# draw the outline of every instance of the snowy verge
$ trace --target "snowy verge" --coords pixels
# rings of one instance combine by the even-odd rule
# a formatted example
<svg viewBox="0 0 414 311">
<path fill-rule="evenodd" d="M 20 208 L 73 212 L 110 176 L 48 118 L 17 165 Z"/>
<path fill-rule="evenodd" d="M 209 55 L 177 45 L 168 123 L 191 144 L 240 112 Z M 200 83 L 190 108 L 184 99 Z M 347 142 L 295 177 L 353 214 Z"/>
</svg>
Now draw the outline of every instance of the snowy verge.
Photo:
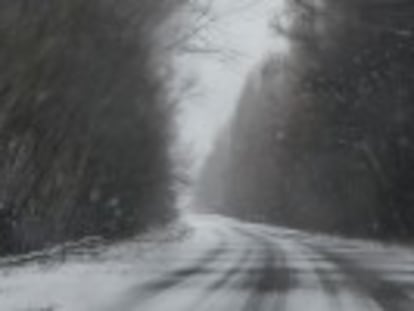
<svg viewBox="0 0 414 311">
<path fill-rule="evenodd" d="M 190 226 L 181 218 L 164 227 L 154 227 L 147 231 L 137 235 L 129 239 L 114 241 L 104 239 L 98 236 L 89 236 L 79 240 L 66 242 L 49 248 L 20 255 L 8 256 L 0 257 L 0 269 L 9 268 L 15 266 L 19 267 L 26 264 L 35 263 L 62 263 L 67 260 L 75 257 L 92 258 L 101 255 L 112 247 L 117 247 L 120 245 L 135 243 L 140 243 L 142 247 L 151 248 L 151 246 L 158 246 L 163 243 L 182 240 L 191 232 Z"/>
<path fill-rule="evenodd" d="M 146 255 L 156 251 L 184 241 L 191 235 L 192 231 L 185 221 L 180 219 L 163 228 L 154 228 L 145 233 L 127 240 L 111 243 L 96 237 L 87 238 L 77 242 L 71 242 L 46 250 L 25 255 L 0 259 L 0 311 L 101 311 L 103 307 L 145 275 L 145 267 L 142 263 Z"/>
</svg>

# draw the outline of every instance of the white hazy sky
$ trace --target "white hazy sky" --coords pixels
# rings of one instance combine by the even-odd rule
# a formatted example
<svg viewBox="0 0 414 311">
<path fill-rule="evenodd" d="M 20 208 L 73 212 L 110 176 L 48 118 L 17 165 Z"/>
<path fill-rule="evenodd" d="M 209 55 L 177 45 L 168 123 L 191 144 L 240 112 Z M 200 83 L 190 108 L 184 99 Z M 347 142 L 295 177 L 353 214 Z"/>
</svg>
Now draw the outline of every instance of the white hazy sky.
<svg viewBox="0 0 414 311">
<path fill-rule="evenodd" d="M 215 54 L 199 54 L 187 55 L 180 60 L 180 66 L 185 75 L 196 82 L 196 87 L 182 104 L 182 109 L 179 118 L 181 141 L 185 148 L 189 148 L 195 159 L 195 168 L 199 167 L 209 151 L 219 131 L 229 120 L 237 104 L 241 89 L 248 74 L 265 55 L 278 48 L 281 43 L 276 41 L 269 31 L 269 21 L 283 4 L 283 0 L 212 0 L 212 13 L 214 20 L 204 31 L 201 36 L 207 39 L 208 45 L 218 49 L 222 52 Z"/>
</svg>

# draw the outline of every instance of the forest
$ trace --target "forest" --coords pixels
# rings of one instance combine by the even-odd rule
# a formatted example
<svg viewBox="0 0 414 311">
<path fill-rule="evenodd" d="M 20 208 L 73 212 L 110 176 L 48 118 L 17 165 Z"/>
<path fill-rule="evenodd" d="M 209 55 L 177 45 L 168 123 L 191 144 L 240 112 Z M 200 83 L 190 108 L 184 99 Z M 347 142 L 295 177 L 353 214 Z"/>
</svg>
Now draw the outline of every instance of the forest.
<svg viewBox="0 0 414 311">
<path fill-rule="evenodd" d="M 174 120 L 178 99 L 174 93 L 174 56 L 188 37 L 197 33 L 179 14 L 192 3 L 188 0 L 136 0 L 44 1 L 35 4 L 24 0 L 5 0 L 0 3 L 0 224 L 0 254 L 21 253 L 89 236 L 100 236 L 112 239 L 127 237 L 173 220 L 178 214 L 175 204 L 180 177 L 172 151 L 175 140 Z M 407 0 L 289 0 L 284 11 L 275 15 L 271 27 L 274 36 L 284 36 L 289 43 L 288 52 L 268 55 L 248 76 L 235 115 L 217 140 L 199 179 L 197 190 L 198 201 L 209 210 L 240 218 L 309 230 L 356 236 L 388 238 L 411 238 L 414 233 L 413 191 L 414 175 L 414 114 L 412 85 L 414 81 L 414 6 Z"/>
<path fill-rule="evenodd" d="M 269 55 L 259 67 L 253 70 L 246 81 L 236 113 L 230 125 L 222 131 L 200 177 L 197 191 L 199 204 L 211 207 L 214 211 L 253 221 L 264 222 L 308 230 L 349 236 L 400 239 L 411 239 L 414 234 L 414 122 L 414 92 L 412 88 L 414 81 L 414 5 L 406 0 L 389 1 L 359 0 L 291 0 L 283 15 L 276 14 L 272 26 L 275 36 L 284 35 L 289 43 L 289 53 Z"/>
<path fill-rule="evenodd" d="M 187 2 L 180 0 L 122 0 L 47 0 L 36 2 L 21 0 L 6 0 L 0 2 L 0 176 L 0 253 L 20 253 L 92 235 L 114 238 L 128 236 L 144 230 L 153 224 L 162 224 L 174 218 L 174 165 L 170 155 L 170 149 L 175 102 L 170 93 L 170 78 L 172 74 L 171 55 L 174 51 L 174 40 L 178 40 L 180 25 L 175 22 L 175 16 Z"/>
</svg>

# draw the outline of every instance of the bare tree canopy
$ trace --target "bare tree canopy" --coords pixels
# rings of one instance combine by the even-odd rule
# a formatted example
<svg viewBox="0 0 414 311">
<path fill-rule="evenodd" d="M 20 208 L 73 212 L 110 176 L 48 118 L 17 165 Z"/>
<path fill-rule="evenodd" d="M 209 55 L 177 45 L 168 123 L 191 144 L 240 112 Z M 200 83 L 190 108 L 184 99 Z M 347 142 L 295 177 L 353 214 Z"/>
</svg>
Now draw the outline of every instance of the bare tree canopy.
<svg viewBox="0 0 414 311">
<path fill-rule="evenodd" d="M 171 120 L 174 108 L 168 94 L 171 48 L 166 49 L 165 42 L 172 42 L 181 35 L 173 22 L 174 16 L 186 1 L 70 0 L 32 2 L 21 0 L 7 0 L 0 3 L 0 171 L 2 177 L 0 183 L 0 247 L 5 251 L 23 251 L 66 240 L 93 234 L 105 235 L 110 237 L 126 235 L 143 229 L 152 223 L 165 221 L 174 215 L 172 186 L 173 170 L 169 152 L 171 133 Z M 175 28 L 175 34 L 165 32 Z"/>
</svg>

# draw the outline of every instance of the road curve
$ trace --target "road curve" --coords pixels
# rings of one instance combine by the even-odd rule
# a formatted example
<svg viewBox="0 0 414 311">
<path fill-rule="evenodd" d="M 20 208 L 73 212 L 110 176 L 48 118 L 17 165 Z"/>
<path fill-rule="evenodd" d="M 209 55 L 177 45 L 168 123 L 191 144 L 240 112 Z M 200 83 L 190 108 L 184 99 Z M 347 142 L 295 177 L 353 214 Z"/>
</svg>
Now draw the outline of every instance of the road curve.
<svg viewBox="0 0 414 311">
<path fill-rule="evenodd" d="M 195 228 L 194 234 L 182 243 L 176 243 L 148 257 L 139 267 L 136 278 L 137 282 L 122 294 L 111 305 L 101 309 L 105 311 L 280 311 L 322 311 L 329 310 L 360 311 L 410 311 L 414 310 L 414 256 L 398 256 L 398 251 L 383 250 L 379 247 L 368 248 L 366 243 L 348 242 L 337 239 L 332 239 L 281 228 L 262 225 L 244 223 L 219 216 L 199 216 L 190 218 L 189 222 Z"/>
</svg>

